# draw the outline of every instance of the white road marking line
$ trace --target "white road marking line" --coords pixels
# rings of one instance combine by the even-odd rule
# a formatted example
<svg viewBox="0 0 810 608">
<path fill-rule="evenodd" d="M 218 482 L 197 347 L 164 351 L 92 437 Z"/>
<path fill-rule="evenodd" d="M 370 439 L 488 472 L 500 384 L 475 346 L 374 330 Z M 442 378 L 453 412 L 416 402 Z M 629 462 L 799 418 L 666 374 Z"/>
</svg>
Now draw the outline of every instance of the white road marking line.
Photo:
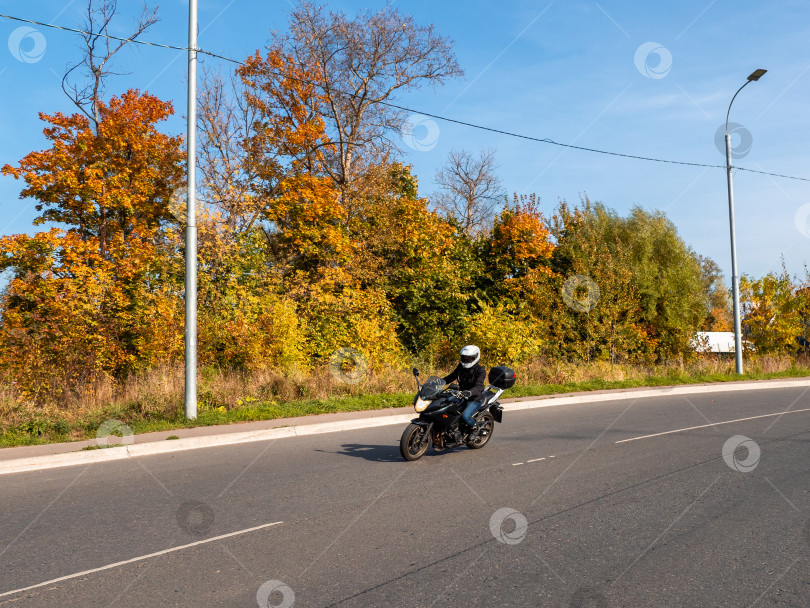
<svg viewBox="0 0 810 608">
<path fill-rule="evenodd" d="M 671 434 L 721 425 L 770 417 L 776 416 L 780 416 L 810 411 L 810 408 L 799 410 L 795 410 L 787 412 L 780 412 L 769 414 L 738 419 L 713 423 L 713 424 L 695 426 L 657 433 L 621 440 L 614 442 L 616 444 Z"/>
<path fill-rule="evenodd" d="M 519 466 L 525 464 L 522 462 L 518 462 L 520 463 L 513 463 L 512 466 Z"/>
<path fill-rule="evenodd" d="M 800 509 L 799 509 L 771 482 L 768 478 L 763 476 L 763 477 L 770 486 L 789 504 L 797 513 L 801 513 Z"/>
<path fill-rule="evenodd" d="M 543 458 L 539 458 L 531 460 L 528 460 L 527 463 L 535 462 L 544 460 L 546 459 L 544 456 Z"/>
<path fill-rule="evenodd" d="M 768 591 L 786 575 L 801 558 L 799 557 L 794 560 L 783 573 L 772 582 L 768 587 L 748 608 L 753 608 L 768 592 Z"/>
<path fill-rule="evenodd" d="M 192 547 L 235 536 L 281 524 L 284 522 L 278 521 L 250 528 L 229 533 L 195 542 L 122 561 L 61 577 L 26 587 L 0 593 L 0 597 L 3 597 L 53 584 L 59 582 L 76 578 L 151 558 Z"/>
</svg>

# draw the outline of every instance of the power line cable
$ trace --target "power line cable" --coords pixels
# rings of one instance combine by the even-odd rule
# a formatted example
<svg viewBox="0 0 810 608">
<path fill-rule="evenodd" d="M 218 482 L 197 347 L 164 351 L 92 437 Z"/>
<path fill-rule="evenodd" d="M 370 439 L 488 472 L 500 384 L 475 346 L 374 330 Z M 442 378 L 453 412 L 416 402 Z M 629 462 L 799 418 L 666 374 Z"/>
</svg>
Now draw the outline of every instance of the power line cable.
<svg viewBox="0 0 810 608">
<path fill-rule="evenodd" d="M 8 15 L 4 14 L 0 14 L 0 16 L 12 20 L 70 32 L 104 38 L 156 47 L 185 51 L 191 50 L 189 48 L 145 41 L 132 38 L 123 38 L 111 35 L 91 32 L 37 21 Z"/>
<path fill-rule="evenodd" d="M 709 168 L 719 168 L 726 169 L 725 165 L 712 164 L 684 161 L 678 161 L 623 153 L 563 143 L 547 138 L 543 138 L 512 132 L 431 113 L 384 101 L 377 101 L 376 103 L 397 109 L 450 123 L 511 137 L 572 149 L 611 156 L 653 162 L 686 166 Z M 4 14 L 0 14 L 3 18 L 79 34 L 99 37 L 149 46 L 182 51 L 194 50 L 198 53 L 239 65 L 245 65 L 243 61 L 237 60 L 205 50 L 151 42 L 130 38 L 124 38 L 106 34 L 89 32 L 83 30 L 36 21 Z M 810 182 L 810 178 L 799 177 L 736 166 L 732 168 L 742 171 L 787 179 Z M 318 86 L 317 82 L 293 77 L 276 72 L 276 74 L 307 84 Z M 361 97 L 357 94 L 343 91 L 335 91 L 340 94 L 352 97 Z"/>
<path fill-rule="evenodd" d="M 411 109 L 386 102 L 378 102 L 382 104 L 407 111 L 416 112 L 422 115 L 444 121 L 512 137 L 574 149 L 603 154 L 634 159 L 673 164 L 701 167 L 720 168 L 725 168 L 725 165 L 714 165 L 701 163 L 654 158 L 615 152 L 562 143 L 546 138 L 541 138 L 494 128 L 467 122 L 451 118 Z"/>
<path fill-rule="evenodd" d="M 97 32 L 89 32 L 84 30 L 51 24 L 4 14 L 0 14 L 1 17 L 21 22 L 33 24 L 41 26 L 89 36 L 111 39 L 125 42 L 188 52 L 192 48 L 186 47 L 145 41 L 134 38 L 124 38 Z M 242 61 L 236 60 L 198 48 L 195 50 L 199 53 L 240 65 L 245 65 Z"/>
</svg>

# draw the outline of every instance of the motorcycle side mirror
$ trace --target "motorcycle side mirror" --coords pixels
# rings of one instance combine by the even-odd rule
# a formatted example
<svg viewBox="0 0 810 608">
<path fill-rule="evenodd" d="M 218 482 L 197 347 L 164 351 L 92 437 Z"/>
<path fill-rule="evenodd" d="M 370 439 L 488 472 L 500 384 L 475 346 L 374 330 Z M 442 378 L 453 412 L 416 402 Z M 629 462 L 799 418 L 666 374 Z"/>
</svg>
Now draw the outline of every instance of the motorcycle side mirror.
<svg viewBox="0 0 810 608">
<path fill-rule="evenodd" d="M 421 391 L 421 386 L 418 378 L 419 376 L 419 372 L 418 370 L 415 366 L 412 370 L 415 380 L 417 384 L 417 388 Z"/>
</svg>

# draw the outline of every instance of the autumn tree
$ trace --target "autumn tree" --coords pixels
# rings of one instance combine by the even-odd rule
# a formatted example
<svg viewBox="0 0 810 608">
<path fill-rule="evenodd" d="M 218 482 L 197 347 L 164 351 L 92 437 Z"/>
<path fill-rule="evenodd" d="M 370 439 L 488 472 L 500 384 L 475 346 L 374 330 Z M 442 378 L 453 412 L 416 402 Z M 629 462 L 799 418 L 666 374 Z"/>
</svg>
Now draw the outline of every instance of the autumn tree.
<svg viewBox="0 0 810 608">
<path fill-rule="evenodd" d="M 118 74 L 112 69 L 113 59 L 125 46 L 136 40 L 158 21 L 157 8 L 151 9 L 144 5 L 141 14 L 127 37 L 123 38 L 116 27 L 117 39 L 111 37 L 113 24 L 118 14 L 118 0 L 87 0 L 85 7 L 81 34 L 82 44 L 80 61 L 67 68 L 61 83 L 63 92 L 87 119 L 89 127 L 95 137 L 105 137 L 100 129 L 107 84 L 110 77 Z M 108 214 L 114 214 L 116 210 L 108 210 L 104 200 L 99 199 L 94 212 L 98 217 L 98 234 L 102 255 L 105 255 L 108 237 Z M 114 226 L 109 229 L 115 230 Z"/>
<path fill-rule="evenodd" d="M 246 191 L 256 211 L 254 226 L 264 235 L 267 264 L 280 279 L 279 288 L 294 302 L 303 323 L 308 350 L 317 360 L 323 360 L 339 347 L 350 346 L 359 348 L 376 362 L 389 361 L 398 355 L 400 348 L 390 304 L 378 280 L 372 280 L 368 257 L 363 252 L 362 239 L 353 234 L 352 218 L 346 203 L 329 174 L 328 163 L 335 146 L 326 132 L 323 118 L 325 99 L 311 78 L 312 69 L 301 70 L 279 45 L 249 58 L 238 72 L 244 87 L 245 102 L 256 117 L 242 142 L 243 162 L 251 163 L 251 173 Z"/>
<path fill-rule="evenodd" d="M 345 234 L 346 208 L 338 198 L 334 182 L 328 177 L 326 154 L 333 145 L 326 133 L 320 109 L 324 102 L 314 83 L 307 79 L 308 70 L 299 69 L 289 56 L 276 47 L 263 56 L 258 53 L 248 58 L 238 72 L 245 85 L 246 103 L 257 116 L 242 145 L 246 151 L 245 162 L 254 167 L 248 194 L 260 201 L 259 218 L 265 221 L 264 231 L 278 262 L 303 270 L 311 270 L 326 263 L 339 260 L 348 254 Z"/>
<path fill-rule="evenodd" d="M 40 337 L 42 344 L 37 357 L 16 360 L 20 381 L 34 391 L 51 387 L 54 378 L 62 378 L 63 387 L 77 386 L 97 373 L 121 374 L 172 356 L 181 340 L 176 255 L 162 231 L 162 223 L 169 215 L 169 199 L 182 182 L 182 155 L 179 138 L 168 136 L 157 130 L 157 124 L 172 115 L 172 105 L 147 94 L 131 91 L 98 105 L 100 121 L 95 131 L 88 117 L 78 113 L 70 116 L 41 114 L 50 148 L 28 154 L 15 166 L 5 165 L 1 171 L 25 182 L 20 198 L 32 197 L 40 214 L 35 220 L 35 225 L 51 222 L 64 226 L 35 234 L 5 237 L 0 244 L 0 269 L 12 269 L 12 278 L 2 303 L 1 356 L 12 357 L 19 345 Z"/>
<path fill-rule="evenodd" d="M 169 200 L 183 180 L 179 137 L 170 137 L 158 131 L 156 125 L 173 114 L 172 105 L 146 93 L 131 90 L 119 97 L 113 97 L 108 104 L 98 102 L 99 123 L 95 127 L 85 115 L 40 114 L 40 118 L 49 125 L 43 131 L 52 148 L 41 152 L 32 152 L 22 159 L 17 167 L 6 165 L 1 172 L 26 182 L 19 196 L 33 198 L 41 215 L 33 221 L 35 225 L 51 222 L 67 225 L 83 239 L 97 238 L 101 256 L 106 256 L 108 242 L 117 239 L 124 242 L 134 238 L 143 238 L 163 220 L 170 218 Z"/>
<path fill-rule="evenodd" d="M 758 280 L 743 274 L 740 283 L 740 296 L 742 323 L 748 339 L 759 353 L 766 354 L 785 352 L 795 352 L 799 346 L 799 339 L 803 337 L 805 332 L 805 318 L 807 307 L 807 293 L 799 290 L 783 265 L 781 273 L 769 273 Z"/>
<path fill-rule="evenodd" d="M 545 301 L 549 288 L 548 284 L 553 273 L 549 267 L 549 260 L 554 250 L 547 221 L 540 210 L 540 200 L 534 195 L 515 195 L 511 201 L 505 201 L 504 208 L 494 219 L 490 229 L 480 233 L 472 240 L 479 267 L 474 277 L 476 292 L 473 298 L 468 336 L 469 340 L 479 343 L 492 355 L 494 361 L 519 361 L 539 354 L 542 345 L 548 345 L 548 335 L 545 320 L 535 307 L 538 296 Z"/>
<path fill-rule="evenodd" d="M 198 160 L 201 176 L 199 226 L 200 361 L 247 370 L 271 366 L 283 369 L 308 369 L 313 348 L 312 327 L 302 310 L 308 295 L 301 285 L 318 284 L 318 271 L 341 258 L 347 243 L 336 226 L 343 213 L 335 204 L 331 186 L 319 168 L 320 148 L 325 142 L 322 126 L 310 107 L 319 102 L 304 75 L 278 49 L 251 56 L 231 78 L 224 80 L 217 74 L 205 73 L 200 95 Z"/>
<path fill-rule="evenodd" d="M 448 40 L 391 7 L 351 17 L 300 1 L 290 17 L 290 33 L 274 35 L 265 51 L 253 54 L 237 72 L 238 82 L 225 84 L 216 78 L 206 78 L 201 101 L 201 168 L 204 199 L 212 211 L 210 235 L 233 233 L 235 242 L 254 242 L 250 234 L 257 230 L 264 238 L 265 263 L 259 273 L 296 304 L 311 353 L 321 358 L 332 349 L 355 342 L 392 352 L 398 349 L 397 331 L 408 335 L 396 310 L 406 309 L 407 273 L 428 268 L 412 258 L 414 236 L 404 243 L 380 238 L 380 233 L 402 227 L 401 234 L 412 235 L 414 226 L 424 226 L 426 235 L 444 238 L 444 224 L 427 212 L 423 201 L 395 194 L 392 134 L 400 127 L 405 116 L 384 104 L 400 92 L 443 81 L 460 74 Z M 232 282 L 228 274 L 234 263 L 220 246 L 221 260 L 213 263 L 221 290 Z M 206 255 L 205 231 L 201 229 L 201 256 Z M 432 257 L 435 267 L 442 267 L 440 252 Z"/>
<path fill-rule="evenodd" d="M 363 213 L 354 216 L 350 224 L 351 239 L 358 244 L 353 264 L 355 273 L 363 279 L 364 288 L 381 287 L 391 303 L 401 342 L 414 353 L 434 354 L 446 345 L 463 336 L 469 323 L 469 303 L 473 295 L 478 264 L 470 244 L 459 238 L 453 227 L 428 208 L 428 200 L 419 196 L 417 180 L 410 168 L 397 162 L 380 168 L 380 174 L 374 178 L 378 185 L 363 203 Z"/>
<path fill-rule="evenodd" d="M 491 234 L 487 237 L 480 239 L 483 247 L 483 257 L 490 260 L 487 272 L 488 277 L 496 283 L 502 283 L 507 286 L 529 276 L 534 272 L 549 273 L 548 262 L 554 248 L 547 223 L 540 209 L 540 200 L 534 195 L 515 195 L 494 220 Z"/>
<path fill-rule="evenodd" d="M 722 272 L 716 262 L 710 258 L 698 255 L 698 259 L 701 269 L 703 290 L 707 297 L 707 315 L 702 327 L 702 331 L 732 331 L 733 329 L 730 292 L 725 285 Z"/>
<path fill-rule="evenodd" d="M 60 227 L 36 234 L 5 236 L 0 244 L 0 266 L 13 272 L 1 303 L 0 356 L 14 371 L 20 387 L 33 394 L 74 390 L 100 373 L 122 374 L 173 357 L 182 338 L 178 313 L 180 308 L 174 246 L 161 227 L 170 216 L 169 200 L 183 181 L 181 139 L 162 134 L 156 127 L 173 113 L 172 105 L 135 89 L 106 100 L 105 90 L 115 54 L 157 22 L 156 10 L 145 8 L 126 40 L 110 39 L 118 7 L 116 0 L 88 0 L 86 7 L 81 61 L 68 68 L 61 86 L 80 112 L 72 115 L 40 113 L 50 148 L 29 154 L 16 166 L 6 165 L 1 171 L 25 182 L 20 198 L 32 197 L 40 214 L 33 224 L 53 223 Z M 20 358 L 21 344 L 30 354 Z"/>
<path fill-rule="evenodd" d="M 289 34 L 275 36 L 270 46 L 278 46 L 293 60 L 295 68 L 308 74 L 317 87 L 317 95 L 325 101 L 318 109 L 327 134 L 334 145 L 326 149 L 324 169 L 344 198 L 357 187 L 355 183 L 370 166 L 387 159 L 396 147 L 390 135 L 399 131 L 405 120 L 404 112 L 384 103 L 396 101 L 396 94 L 414 90 L 424 85 L 437 85 L 463 74 L 453 54 L 451 41 L 437 32 L 434 27 L 417 25 L 412 17 L 388 4 L 377 12 L 365 11 L 352 18 L 341 12 L 333 12 L 311 0 L 300 0 L 291 14 Z"/>
</svg>

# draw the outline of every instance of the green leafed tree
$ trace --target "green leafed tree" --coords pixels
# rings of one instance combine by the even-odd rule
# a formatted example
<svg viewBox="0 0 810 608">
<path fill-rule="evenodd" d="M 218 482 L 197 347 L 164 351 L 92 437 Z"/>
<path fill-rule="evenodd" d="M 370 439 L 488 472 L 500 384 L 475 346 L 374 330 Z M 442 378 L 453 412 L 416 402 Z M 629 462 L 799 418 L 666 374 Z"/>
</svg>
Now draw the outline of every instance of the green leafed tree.
<svg viewBox="0 0 810 608">
<path fill-rule="evenodd" d="M 649 336 L 640 323 L 640 297 L 634 281 L 629 247 L 615 235 L 615 217 L 610 215 L 604 207 L 592 204 L 586 198 L 579 207 L 571 207 L 562 201 L 550 222 L 556 245 L 551 261 L 552 276 L 546 306 L 550 339 L 560 355 L 578 359 L 593 359 L 614 360 L 647 355 L 650 349 Z"/>
<path fill-rule="evenodd" d="M 644 327 L 657 342 L 656 351 L 660 359 L 687 351 L 693 335 L 702 325 L 707 315 L 707 295 L 704 290 L 699 259 L 678 234 L 675 225 L 661 212 L 648 212 L 636 206 L 627 218 L 623 219 L 604 211 L 604 218 L 615 227 L 617 237 L 628 248 L 631 268 L 640 297 L 640 320 Z"/>
<path fill-rule="evenodd" d="M 354 215 L 350 225 L 351 239 L 357 246 L 352 273 L 363 278 L 365 289 L 382 288 L 392 305 L 400 339 L 409 350 L 426 354 L 434 353 L 445 343 L 464 333 L 468 320 L 468 307 L 473 294 L 473 279 L 478 267 L 470 239 L 429 209 L 427 200 L 418 196 L 418 182 L 408 167 L 397 163 L 380 168 L 375 187 L 364 200 L 360 212 Z"/>
</svg>

